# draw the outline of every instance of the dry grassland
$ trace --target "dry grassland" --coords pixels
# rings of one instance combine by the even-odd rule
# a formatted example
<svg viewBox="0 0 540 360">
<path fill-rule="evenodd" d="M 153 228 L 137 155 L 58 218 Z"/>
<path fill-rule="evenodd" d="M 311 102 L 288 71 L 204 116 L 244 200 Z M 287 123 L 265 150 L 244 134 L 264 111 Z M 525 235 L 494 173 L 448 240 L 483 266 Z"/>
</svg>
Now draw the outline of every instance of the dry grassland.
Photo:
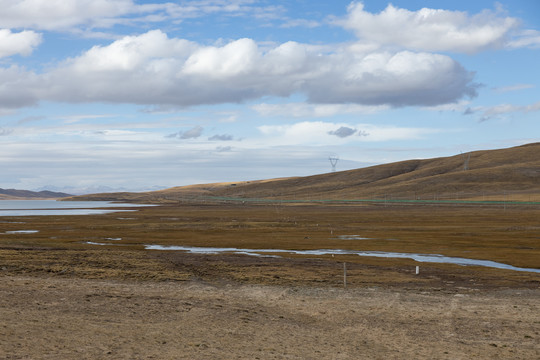
<svg viewBox="0 0 540 360">
<path fill-rule="evenodd" d="M 375 205 L 273 205 L 212 204 L 174 204 L 104 215 L 4 217 L 0 220 L 0 358 L 13 359 L 113 358 L 118 359 L 317 359 L 393 359 L 414 358 L 445 359 L 536 359 L 540 357 L 540 274 L 445 264 L 418 263 L 407 259 L 387 259 L 353 256 L 313 256 L 280 254 L 282 257 L 256 257 L 239 254 L 204 255 L 179 252 L 143 250 L 145 244 L 262 249 L 341 249 L 443 254 L 449 256 L 491 260 L 519 267 L 540 268 L 540 210 L 539 206 Z M 347 262 L 347 288 L 343 289 L 343 262 Z M 31 234 L 5 234 L 17 230 L 39 230 Z M 363 240 L 344 240 L 344 235 L 358 235 Z M 420 274 L 415 275 L 415 265 L 420 265 Z"/>
</svg>

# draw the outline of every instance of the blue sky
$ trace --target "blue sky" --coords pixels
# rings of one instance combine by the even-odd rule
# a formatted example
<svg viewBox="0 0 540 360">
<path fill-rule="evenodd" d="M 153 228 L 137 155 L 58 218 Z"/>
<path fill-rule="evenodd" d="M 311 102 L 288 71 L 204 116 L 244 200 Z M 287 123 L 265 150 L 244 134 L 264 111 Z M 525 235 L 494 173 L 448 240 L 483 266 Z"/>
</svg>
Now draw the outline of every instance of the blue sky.
<svg viewBox="0 0 540 360">
<path fill-rule="evenodd" d="M 76 193 L 116 190 L 139 191 L 190 184 L 313 175 L 332 171 L 328 156 L 339 156 L 338 171 L 415 158 L 449 156 L 473 150 L 502 148 L 540 141 L 540 2 L 535 0 L 475 1 L 333 1 L 199 0 L 195 1 L 71 0 L 56 2 L 45 0 L 0 0 L 0 184 L 2 188 L 61 190 Z"/>
</svg>

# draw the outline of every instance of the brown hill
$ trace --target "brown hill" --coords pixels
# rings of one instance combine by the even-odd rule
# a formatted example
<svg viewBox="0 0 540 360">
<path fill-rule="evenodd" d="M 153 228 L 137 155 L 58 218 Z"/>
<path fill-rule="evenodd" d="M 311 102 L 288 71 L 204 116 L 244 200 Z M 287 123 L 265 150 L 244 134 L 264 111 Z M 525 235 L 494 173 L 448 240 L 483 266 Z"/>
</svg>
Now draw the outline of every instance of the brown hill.
<svg viewBox="0 0 540 360">
<path fill-rule="evenodd" d="M 448 157 L 405 161 L 346 171 L 303 177 L 288 178 L 230 183 L 221 183 L 185 186 L 144 193 L 120 193 L 98 194 L 76 197 L 80 199 L 136 201 L 150 201 L 155 202 L 176 201 L 188 198 L 217 197 L 280 199 L 313 200 L 392 199 L 453 199 L 467 199 L 540 201 L 540 142 L 506 149 L 479 151 Z"/>
</svg>

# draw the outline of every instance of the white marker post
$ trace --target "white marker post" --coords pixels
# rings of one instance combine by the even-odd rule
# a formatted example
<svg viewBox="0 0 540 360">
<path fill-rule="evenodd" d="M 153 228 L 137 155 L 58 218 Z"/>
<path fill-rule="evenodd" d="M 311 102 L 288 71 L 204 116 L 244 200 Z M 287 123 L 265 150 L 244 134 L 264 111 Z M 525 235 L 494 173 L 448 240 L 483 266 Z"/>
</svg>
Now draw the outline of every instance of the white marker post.
<svg viewBox="0 0 540 360">
<path fill-rule="evenodd" d="M 344 273 L 344 280 L 343 278 L 344 284 L 344 288 L 348 287 L 347 286 L 347 273 L 346 264 L 344 261 L 343 265 Z"/>
<path fill-rule="evenodd" d="M 419 266 L 416 266 L 416 275 L 420 274 L 419 273 Z"/>
</svg>

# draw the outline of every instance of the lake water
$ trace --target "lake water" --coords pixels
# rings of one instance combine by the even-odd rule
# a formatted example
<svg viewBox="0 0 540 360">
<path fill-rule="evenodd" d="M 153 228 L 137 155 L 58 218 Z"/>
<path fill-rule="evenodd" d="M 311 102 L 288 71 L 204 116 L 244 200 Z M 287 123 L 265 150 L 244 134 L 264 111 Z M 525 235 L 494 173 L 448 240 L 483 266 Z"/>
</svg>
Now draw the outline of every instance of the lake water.
<svg viewBox="0 0 540 360">
<path fill-rule="evenodd" d="M 120 211 L 135 211 L 133 210 L 104 209 L 102 208 L 125 207 L 132 207 L 149 206 L 140 204 L 122 204 L 103 201 L 67 201 L 45 200 L 0 200 L 0 216 L 24 216 L 47 215 L 80 215 L 103 214 Z"/>
</svg>

